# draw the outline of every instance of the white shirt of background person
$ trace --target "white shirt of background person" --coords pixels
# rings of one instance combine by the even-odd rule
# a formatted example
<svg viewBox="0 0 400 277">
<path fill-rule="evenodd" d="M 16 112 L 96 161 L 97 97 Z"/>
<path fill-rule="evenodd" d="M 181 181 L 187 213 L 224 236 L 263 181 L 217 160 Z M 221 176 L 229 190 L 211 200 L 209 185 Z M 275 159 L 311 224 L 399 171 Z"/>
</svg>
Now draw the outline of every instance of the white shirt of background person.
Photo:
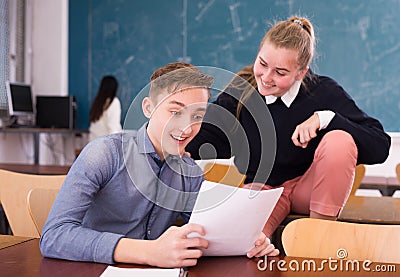
<svg viewBox="0 0 400 277">
<path fill-rule="evenodd" d="M 121 118 L 121 105 L 119 100 L 116 96 L 110 105 L 107 110 L 104 111 L 99 120 L 95 122 L 91 122 L 89 129 L 89 141 L 90 141 L 97 137 L 113 133 L 119 132 L 123 129 L 120 122 Z"/>
</svg>

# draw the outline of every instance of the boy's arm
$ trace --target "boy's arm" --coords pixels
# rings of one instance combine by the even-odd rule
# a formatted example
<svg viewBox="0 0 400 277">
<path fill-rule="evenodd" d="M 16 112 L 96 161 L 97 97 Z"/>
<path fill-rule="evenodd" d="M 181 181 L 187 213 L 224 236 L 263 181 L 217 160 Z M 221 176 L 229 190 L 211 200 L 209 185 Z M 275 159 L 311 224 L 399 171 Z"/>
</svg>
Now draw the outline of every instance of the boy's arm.
<svg viewBox="0 0 400 277">
<path fill-rule="evenodd" d="M 163 233 L 158 239 L 150 241 L 125 238 L 122 238 L 118 243 L 114 251 L 114 262 L 145 264 L 161 267 L 179 267 L 192 266 L 196 265 L 198 258 L 202 256 L 202 251 L 197 248 L 208 248 L 208 241 L 202 238 L 187 238 L 187 234 L 194 232 L 204 236 L 205 232 L 202 226 L 195 224 L 188 224 L 181 227 L 172 226 Z"/>
<path fill-rule="evenodd" d="M 40 242 L 40 247 L 42 254 L 46 257 L 59 258 L 72 260 L 102 262 L 103 263 L 112 263 L 113 251 L 118 241 L 125 235 L 107 232 L 103 232 L 89 228 L 83 226 L 84 217 L 101 187 L 112 175 L 115 165 L 113 165 L 110 153 L 117 150 L 108 147 L 103 140 L 95 140 L 85 147 L 85 148 L 73 165 L 62 187 L 57 196 L 43 230 Z"/>
</svg>

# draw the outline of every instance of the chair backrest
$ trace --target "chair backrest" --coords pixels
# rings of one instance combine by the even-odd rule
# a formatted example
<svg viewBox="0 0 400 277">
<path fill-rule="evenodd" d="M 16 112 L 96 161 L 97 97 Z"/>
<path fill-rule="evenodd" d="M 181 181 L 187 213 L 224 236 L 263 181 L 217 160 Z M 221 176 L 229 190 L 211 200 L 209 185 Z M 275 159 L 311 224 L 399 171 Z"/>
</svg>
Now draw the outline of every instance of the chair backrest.
<svg viewBox="0 0 400 277">
<path fill-rule="evenodd" d="M 397 163 L 396 169 L 396 173 L 398 181 L 400 182 L 400 162 L 398 165 Z"/>
<path fill-rule="evenodd" d="M 350 195 L 355 195 L 356 190 L 360 187 L 363 177 L 364 179 L 365 172 L 366 170 L 365 165 L 361 164 L 356 167 L 355 176 L 353 183 L 352 189 Z"/>
<path fill-rule="evenodd" d="M 30 216 L 27 203 L 28 192 L 33 188 L 60 188 L 66 176 L 67 175 L 37 175 L 14 172 L 0 169 L 0 200 L 14 236 L 40 237 L 40 236 Z"/>
<path fill-rule="evenodd" d="M 362 261 L 369 260 L 373 262 L 391 262 L 400 263 L 400 225 L 391 225 L 363 224 L 333 221 L 308 218 L 293 220 L 284 229 L 282 235 L 282 241 L 285 252 L 289 256 L 327 259 L 330 257 L 334 259 L 347 258 L 345 259 Z"/>
<path fill-rule="evenodd" d="M 210 181 L 224 184 L 237 187 L 242 187 L 244 183 L 246 176 L 240 173 L 235 165 L 230 165 L 214 163 L 211 162 L 204 165 L 204 176 L 206 180 Z"/>
<path fill-rule="evenodd" d="M 38 232 L 41 237 L 43 226 L 44 226 L 55 199 L 60 189 L 33 188 L 28 192 L 27 201 L 29 213 Z"/>
</svg>

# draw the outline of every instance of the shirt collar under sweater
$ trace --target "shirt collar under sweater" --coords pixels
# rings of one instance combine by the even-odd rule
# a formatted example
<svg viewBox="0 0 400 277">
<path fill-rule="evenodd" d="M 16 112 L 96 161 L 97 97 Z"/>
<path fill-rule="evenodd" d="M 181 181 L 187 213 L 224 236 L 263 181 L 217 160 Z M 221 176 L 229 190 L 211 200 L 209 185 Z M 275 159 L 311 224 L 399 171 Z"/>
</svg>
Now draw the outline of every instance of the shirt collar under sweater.
<svg viewBox="0 0 400 277">
<path fill-rule="evenodd" d="M 281 98 L 282 102 L 289 108 L 298 94 L 301 85 L 301 81 L 296 81 L 292 86 Z M 267 95 L 269 96 L 265 96 L 265 99 L 267 104 L 271 104 L 275 102 L 277 99 L 277 97 L 272 95 Z"/>
</svg>

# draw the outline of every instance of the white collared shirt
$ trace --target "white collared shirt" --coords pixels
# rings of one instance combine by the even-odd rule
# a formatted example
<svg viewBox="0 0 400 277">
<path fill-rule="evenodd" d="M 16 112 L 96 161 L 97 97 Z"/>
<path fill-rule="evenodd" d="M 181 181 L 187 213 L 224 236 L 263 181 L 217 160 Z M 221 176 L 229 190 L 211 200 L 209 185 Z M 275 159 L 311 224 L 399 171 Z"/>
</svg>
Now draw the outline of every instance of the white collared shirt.
<svg viewBox="0 0 400 277">
<path fill-rule="evenodd" d="M 301 85 L 301 81 L 296 81 L 288 91 L 282 96 L 281 97 L 282 102 L 284 103 L 286 107 L 290 108 L 291 105 L 295 99 L 298 94 Z M 325 129 L 329 124 L 335 115 L 335 113 L 329 110 L 326 110 L 322 111 L 318 111 L 314 112 L 318 115 L 320 122 L 320 126 L 319 130 Z M 277 97 L 272 95 L 266 95 L 265 98 L 267 105 L 270 104 L 274 103 L 277 99 Z"/>
<path fill-rule="evenodd" d="M 292 86 L 281 98 L 282 102 L 289 108 L 293 102 L 297 95 L 299 91 L 301 85 L 301 81 L 296 81 Z M 267 95 L 269 96 L 265 96 L 266 102 L 267 104 L 271 104 L 275 102 L 277 99 L 277 97 L 272 95 Z"/>
</svg>

